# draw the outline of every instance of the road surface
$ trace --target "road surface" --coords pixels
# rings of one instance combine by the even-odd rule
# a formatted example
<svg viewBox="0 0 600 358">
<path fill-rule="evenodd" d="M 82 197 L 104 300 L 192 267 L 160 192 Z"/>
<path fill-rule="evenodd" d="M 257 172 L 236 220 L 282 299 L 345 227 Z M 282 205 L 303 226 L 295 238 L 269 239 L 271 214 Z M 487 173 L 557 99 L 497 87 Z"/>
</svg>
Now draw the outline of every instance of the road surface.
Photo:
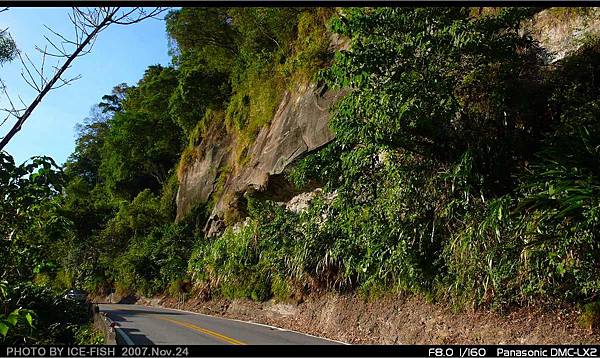
<svg viewBox="0 0 600 358">
<path fill-rule="evenodd" d="M 208 345 L 213 344 L 237 345 L 252 344 L 340 344 L 336 342 L 299 333 L 266 326 L 183 311 L 160 308 L 126 304 L 99 304 L 100 311 L 106 312 L 107 316 L 118 324 L 117 333 L 121 335 L 121 341 L 128 344 L 152 345 L 169 344 L 173 345 L 204 344 Z"/>
</svg>

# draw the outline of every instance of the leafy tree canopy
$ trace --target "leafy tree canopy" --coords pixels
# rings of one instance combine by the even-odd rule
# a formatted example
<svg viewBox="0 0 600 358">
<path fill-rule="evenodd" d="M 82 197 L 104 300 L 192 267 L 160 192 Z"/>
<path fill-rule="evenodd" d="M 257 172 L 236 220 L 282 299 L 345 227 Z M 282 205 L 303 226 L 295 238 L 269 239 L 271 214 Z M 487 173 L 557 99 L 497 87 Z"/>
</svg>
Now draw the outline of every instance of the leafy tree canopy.
<svg viewBox="0 0 600 358">
<path fill-rule="evenodd" d="M 118 112 L 109 120 L 110 130 L 107 134 L 102 149 L 102 162 L 100 166 L 100 172 L 109 188 L 116 194 L 131 198 L 144 189 L 148 188 L 158 192 L 168 176 L 170 170 L 178 160 L 182 145 L 182 133 L 180 127 L 174 123 L 169 113 L 169 100 L 178 83 L 175 70 L 171 68 L 164 68 L 160 66 L 150 66 L 136 87 L 129 88 L 123 103 L 124 112 Z"/>
</svg>

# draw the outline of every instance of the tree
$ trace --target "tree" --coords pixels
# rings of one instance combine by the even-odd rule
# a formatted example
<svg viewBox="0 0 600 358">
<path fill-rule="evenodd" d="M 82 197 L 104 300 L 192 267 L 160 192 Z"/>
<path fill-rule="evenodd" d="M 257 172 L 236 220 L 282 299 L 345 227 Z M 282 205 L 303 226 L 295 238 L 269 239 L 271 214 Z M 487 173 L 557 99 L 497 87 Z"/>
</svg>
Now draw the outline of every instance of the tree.
<svg viewBox="0 0 600 358">
<path fill-rule="evenodd" d="M 0 32 L 0 64 L 13 60 L 16 55 L 17 50 L 16 45 L 14 41 L 7 32 L 8 31 L 4 30 Z"/>
<path fill-rule="evenodd" d="M 101 160 L 101 149 L 104 143 L 105 137 L 109 129 L 108 121 L 109 117 L 104 114 L 100 108 L 97 106 L 92 109 L 91 116 L 85 119 L 83 124 L 79 124 L 76 126 L 78 134 L 75 144 L 75 149 L 68 159 L 66 165 L 66 171 L 70 177 L 79 177 L 86 181 L 89 185 L 94 185 L 99 182 L 98 171 Z"/>
<path fill-rule="evenodd" d="M 6 31 L 6 30 L 0 32 L 0 64 L 13 60 L 16 55 L 16 45 L 14 41 Z"/>
<path fill-rule="evenodd" d="M 211 68 L 217 71 L 228 73 L 233 63 L 234 58 L 238 51 L 237 46 L 238 33 L 232 25 L 232 20 L 227 8 L 211 7 L 207 8 L 184 8 L 180 10 L 170 12 L 166 17 L 167 25 L 167 31 L 171 40 L 175 42 L 176 46 L 171 45 L 171 52 L 174 56 L 178 52 L 186 56 L 196 57 L 207 64 Z"/>
<path fill-rule="evenodd" d="M 128 86 L 126 83 L 121 83 L 113 88 L 112 92 L 108 95 L 104 95 L 102 98 L 102 102 L 97 105 L 102 111 L 104 113 L 114 113 L 122 111 L 122 101 L 124 100 Z"/>
<path fill-rule="evenodd" d="M 519 30 L 520 24 L 537 10 L 514 8 L 504 8 L 496 13 L 475 18 L 471 16 L 469 8 L 400 8 L 348 9 L 333 25 L 335 31 L 352 39 L 350 50 L 340 52 L 325 77 L 331 87 L 351 89 L 350 93 L 342 100 L 332 120 L 337 140 L 345 146 L 377 145 L 385 149 L 403 149 L 445 162 L 454 162 L 468 150 L 476 154 L 475 161 L 477 170 L 490 177 L 488 182 L 496 185 L 495 191 L 507 190 L 512 181 L 509 169 L 519 160 L 530 155 L 537 139 L 531 133 L 540 133 L 539 128 L 546 120 L 539 114 L 544 96 L 535 95 L 544 90 L 540 75 L 543 53 L 533 39 Z"/>
<path fill-rule="evenodd" d="M 175 122 L 182 128 L 185 134 L 189 136 L 196 125 L 204 116 L 208 110 L 222 109 L 231 91 L 228 76 L 222 73 L 212 71 L 202 64 L 189 63 L 185 62 L 180 65 L 177 77 L 178 79 L 178 85 L 170 99 L 169 108 L 170 114 Z"/>
<path fill-rule="evenodd" d="M 287 47 L 293 43 L 296 28 L 298 22 L 297 18 L 302 10 L 297 8 L 285 7 L 287 8 L 232 8 L 227 11 L 232 19 L 232 24 L 239 35 L 237 40 L 237 44 L 239 51 L 259 53 L 263 51 L 273 51 Z"/>
<path fill-rule="evenodd" d="M 27 54 L 16 52 L 23 66 L 22 77 L 27 84 L 37 92 L 37 96 L 27 105 L 22 101 L 18 104 L 12 99 L 5 85 L 1 83 L 3 91 L 8 99 L 10 107 L 3 110 L 6 114 L 5 119 L 0 123 L 4 124 L 9 118 L 13 118 L 15 122 L 8 132 L 0 139 L 0 150 L 2 150 L 22 127 L 31 114 L 41 102 L 48 92 L 69 84 L 80 76 L 66 79 L 63 76 L 75 59 L 90 52 L 99 33 L 114 24 L 121 25 L 131 25 L 156 16 L 165 10 L 160 8 L 155 8 L 148 11 L 142 8 L 125 9 L 118 7 L 78 8 L 74 7 L 70 16 L 70 20 L 74 27 L 75 38 L 68 38 L 47 27 L 55 36 L 56 40 L 51 40 L 47 37 L 48 42 L 44 48 L 35 48 L 42 54 L 41 66 L 36 66 Z M 65 60 L 54 67 L 50 74 L 46 73 L 45 65 L 47 56 Z M 47 50 L 49 45 L 52 50 Z"/>
<path fill-rule="evenodd" d="M 123 111 L 115 113 L 114 117 L 109 121 L 110 129 L 107 135 L 102 151 L 101 175 L 112 192 L 123 197 L 131 199 L 143 190 L 148 188 L 157 194 L 167 178 L 170 170 L 178 160 L 183 141 L 183 135 L 178 125 L 174 123 L 169 113 L 169 102 L 173 92 L 178 85 L 177 72 L 172 68 L 165 68 L 161 66 L 151 66 L 147 70 L 143 78 L 136 87 L 128 88 L 126 96 L 122 103 Z"/>
<path fill-rule="evenodd" d="M 41 263 L 44 248 L 42 244 L 46 241 L 47 225 L 60 224 L 61 220 L 55 220 L 53 200 L 60 192 L 64 183 L 64 176 L 61 170 L 50 157 L 34 157 L 31 163 L 16 165 L 13 158 L 4 152 L 0 152 L 0 277 L 6 280 L 31 278 L 35 266 Z"/>
<path fill-rule="evenodd" d="M 13 60 L 15 57 L 17 52 L 17 48 L 15 42 L 8 32 L 8 28 L 0 31 L 0 65 L 6 62 Z M 8 10 L 8 8 L 0 8 L 0 13 L 4 12 Z"/>
</svg>

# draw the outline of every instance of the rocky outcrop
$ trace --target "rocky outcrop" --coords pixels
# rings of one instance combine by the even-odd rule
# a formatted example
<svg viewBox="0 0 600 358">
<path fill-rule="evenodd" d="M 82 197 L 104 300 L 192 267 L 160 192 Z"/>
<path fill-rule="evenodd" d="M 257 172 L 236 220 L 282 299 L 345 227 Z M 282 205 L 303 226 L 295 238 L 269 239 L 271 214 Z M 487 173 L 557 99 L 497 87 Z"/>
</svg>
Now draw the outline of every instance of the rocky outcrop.
<svg viewBox="0 0 600 358">
<path fill-rule="evenodd" d="M 292 162 L 328 143 L 333 139 L 333 135 L 328 126 L 330 114 L 329 109 L 340 97 L 343 93 L 319 89 L 313 84 L 300 88 L 294 93 L 286 93 L 271 123 L 260 131 L 249 153 L 250 161 L 235 175 L 231 175 L 225 184 L 223 192 L 214 208 L 209 221 L 205 230 L 209 236 L 218 232 L 223 228 L 224 213 L 233 210 L 244 211 L 243 205 L 244 201 L 238 199 L 245 193 L 259 193 L 274 200 L 283 201 L 292 197 L 295 193 L 292 186 L 284 179 L 282 175 Z"/>
<path fill-rule="evenodd" d="M 189 213 L 194 205 L 207 202 L 218 188 L 219 193 L 205 231 L 210 234 L 218 233 L 224 226 L 224 220 L 228 212 L 235 211 L 242 215 L 236 215 L 234 221 L 243 219 L 245 204 L 244 194 L 249 193 L 278 201 L 286 201 L 298 194 L 283 175 L 293 162 L 328 143 L 334 138 L 328 127 L 329 109 L 344 93 L 324 89 L 312 84 L 297 88 L 286 93 L 269 125 L 261 129 L 247 155 L 248 161 L 242 166 L 232 165 L 230 152 L 235 139 L 225 133 L 224 128 L 209 129 L 209 134 L 196 149 L 193 161 L 179 177 L 180 182 L 177 198 L 177 219 Z M 548 62 L 554 62 L 575 51 L 589 38 L 600 34 L 599 10 L 595 8 L 583 9 L 550 8 L 538 13 L 530 23 L 524 24 L 523 29 L 532 35 L 552 55 Z M 331 51 L 347 49 L 350 45 L 347 39 L 331 34 Z M 230 173 L 222 174 L 225 168 L 236 168 Z"/>
<path fill-rule="evenodd" d="M 282 207 L 283 205 L 287 211 L 294 213 L 300 213 L 308 209 L 311 203 L 315 198 L 320 197 L 324 199 L 326 204 L 330 204 L 337 196 L 337 190 L 330 192 L 325 191 L 321 188 L 317 188 L 313 190 L 301 193 L 291 198 L 289 201 L 281 203 Z"/>
<path fill-rule="evenodd" d="M 199 146 L 193 149 L 194 153 L 191 164 L 182 172 L 179 178 L 179 187 L 176 200 L 177 204 L 177 220 L 181 219 L 185 214 L 189 213 L 194 206 L 200 203 L 204 203 L 208 201 L 211 195 L 216 189 L 219 173 L 226 164 L 228 159 L 231 146 L 231 140 L 230 136 L 224 135 L 224 128 L 220 126 L 213 126 L 208 131 L 208 135 Z"/>
<path fill-rule="evenodd" d="M 283 174 L 290 164 L 308 153 L 325 145 L 333 139 L 333 135 L 328 126 L 331 107 L 344 93 L 318 88 L 314 83 L 286 93 L 269 125 L 261 129 L 247 155 L 249 159 L 242 167 L 228 175 L 205 230 L 210 234 L 220 231 L 225 213 L 232 210 L 244 210 L 243 196 L 246 192 L 261 194 L 278 201 L 286 200 L 296 194 L 291 186 L 285 179 Z M 177 214 L 178 220 L 189 212 L 194 205 L 206 202 L 215 191 L 220 169 L 227 165 L 232 139 L 228 136 L 213 138 L 206 138 L 198 151 L 200 153 L 180 178 L 180 185 L 177 197 Z"/>
<path fill-rule="evenodd" d="M 531 34 L 550 55 L 549 62 L 556 62 L 575 52 L 587 41 L 600 35 L 600 8 L 551 8 L 540 12 L 529 23 L 524 26 L 524 29 Z"/>
</svg>

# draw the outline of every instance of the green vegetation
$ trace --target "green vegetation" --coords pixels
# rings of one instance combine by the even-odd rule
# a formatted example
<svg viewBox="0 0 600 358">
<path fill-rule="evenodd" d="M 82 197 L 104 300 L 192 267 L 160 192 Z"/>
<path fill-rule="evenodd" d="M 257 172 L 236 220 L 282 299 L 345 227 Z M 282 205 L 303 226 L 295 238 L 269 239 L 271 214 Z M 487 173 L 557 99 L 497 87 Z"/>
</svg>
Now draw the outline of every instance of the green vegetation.
<svg viewBox="0 0 600 358">
<path fill-rule="evenodd" d="M 86 306 L 78 305 L 64 299 L 58 294 L 63 287 L 56 287 L 56 291 L 52 290 L 53 284 L 59 285 L 65 281 L 64 271 L 59 268 L 62 259 L 60 255 L 66 243 L 73 241 L 71 222 L 61 214 L 60 201 L 60 194 L 64 184 L 64 174 L 49 157 L 34 157 L 30 163 L 16 165 L 11 157 L 4 153 L 0 153 L 0 208 L 0 235 L 4 238 L 0 242 L 0 269 L 3 281 L 0 281 L 0 326 L 1 342 L 8 344 L 49 344 L 55 342 L 76 343 L 75 333 L 90 320 Z M 77 254 L 78 246 L 72 246 L 73 254 Z"/>
<path fill-rule="evenodd" d="M 172 50 L 180 70 L 178 94 L 172 100 L 172 110 L 177 120 L 188 134 L 196 126 L 193 134 L 195 138 L 206 137 L 210 122 L 214 122 L 212 111 L 223 111 L 227 132 L 236 136 L 234 151 L 238 164 L 244 162 L 246 153 L 261 128 L 270 122 L 286 90 L 307 82 L 329 59 L 326 22 L 333 13 L 332 9 L 264 8 L 185 8 L 170 14 L 167 18 L 167 31 L 177 46 Z M 185 151 L 187 159 L 192 153 L 190 149 Z"/>
<path fill-rule="evenodd" d="M 268 8 L 183 8 L 167 15 L 167 30 L 171 43 L 173 66 L 150 66 L 136 86 L 120 83 L 96 105 L 79 127 L 75 149 L 63 168 L 47 157 L 37 157 L 22 165 L 16 165 L 10 155 L 0 152 L 0 260 L 2 307 L 0 331 L 6 343 L 99 343 L 100 338 L 90 325 L 87 311 L 60 297 L 66 289 L 78 288 L 104 296 L 114 288 L 120 295 L 152 295 L 163 292 L 184 297 L 190 292 L 192 272 L 188 272 L 189 261 L 197 241 L 203 241 L 203 230 L 210 207 L 200 205 L 178 223 L 174 223 L 178 178 L 202 152 L 201 144 L 210 136 L 233 135 L 237 139 L 240 162 L 261 127 L 270 122 L 291 76 L 297 81 L 307 81 L 327 60 L 326 22 L 331 11 L 324 9 Z M 16 46 L 6 33 L 0 33 L 0 63 L 14 59 Z M 266 299 L 270 293 L 269 289 L 243 291 L 231 286 L 236 295 Z M 218 192 L 236 166 L 219 167 Z M 254 285 L 259 285 L 260 276 L 255 275 Z"/>
<path fill-rule="evenodd" d="M 592 302 L 583 306 L 582 312 L 578 322 L 581 327 L 590 330 L 597 329 L 600 322 L 600 302 Z"/>
<path fill-rule="evenodd" d="M 0 64 L 10 61 L 16 56 L 17 52 L 17 48 L 15 43 L 13 39 L 11 38 L 9 33 L 6 30 L 0 31 Z"/>
<path fill-rule="evenodd" d="M 471 8 L 436 8 L 301 9 L 293 8 L 183 8 L 167 15 L 167 31 L 171 40 L 172 67 L 150 66 L 136 86 L 119 85 L 98 104 L 80 127 L 75 149 L 63 169 L 44 156 L 19 166 L 4 152 L 0 158 L 0 266 L 4 312 L 0 317 L 0 332 L 9 342 L 100 342 L 81 311 L 56 297 L 56 292 L 77 286 L 103 296 L 114 289 L 123 296 L 167 293 L 180 298 L 189 296 L 293 300 L 315 291 L 358 292 L 368 298 L 394 292 L 413 293 L 461 307 L 505 308 L 534 302 L 579 304 L 583 307 L 582 326 L 597 325 L 599 282 L 600 114 L 599 108 L 600 45 L 593 40 L 562 62 L 548 65 L 546 52 L 519 27 L 537 13 L 536 9 L 502 8 L 476 13 Z M 247 195 L 242 199 L 249 219 L 229 210 L 223 214 L 228 228 L 218 237 L 205 237 L 204 227 L 229 175 L 235 175 L 260 129 L 270 122 L 284 94 L 314 80 L 328 88 L 348 91 L 332 111 L 331 126 L 336 140 L 297 162 L 286 178 L 300 190 L 323 186 L 306 210 L 295 213 L 274 202 Z M 215 194 L 175 224 L 177 183 L 214 138 L 227 135 L 233 141 L 233 160 L 219 167 Z M 349 49 L 330 54 L 331 31 L 349 42 Z M 70 320 L 68 325 L 56 324 L 59 312 Z"/>
<path fill-rule="evenodd" d="M 280 278 L 296 290 L 311 290 L 317 287 L 375 295 L 384 292 L 414 292 L 463 307 L 471 305 L 498 308 L 530 302 L 587 302 L 598 295 L 597 203 L 598 118 L 595 76 L 598 71 L 597 45 L 592 42 L 554 68 L 545 65 L 546 55 L 533 40 L 519 32 L 519 25 L 536 12 L 529 9 L 499 9 L 473 18 L 469 9 L 380 9 L 347 9 L 331 23 L 334 30 L 351 39 L 350 50 L 337 53 L 332 66 L 320 75 L 330 87 L 351 90 L 334 110 L 331 125 L 336 134 L 335 142 L 299 162 L 288 178 L 299 187 L 317 181 L 336 194 L 334 199 L 316 198 L 309 210 L 298 215 L 274 206 L 250 214 L 253 221 L 238 233 L 230 231 L 208 243 L 200 242 L 190 263 L 197 280 L 208 281 L 227 296 L 253 297 L 269 288 L 281 296 Z M 262 277 L 259 288 L 250 280 L 236 282 L 236 277 Z M 222 252 L 240 252 L 223 258 Z"/>
<path fill-rule="evenodd" d="M 92 324 L 90 324 L 81 327 L 75 334 L 76 343 L 82 345 L 99 345 L 104 344 L 104 338 L 102 332 L 98 331 Z"/>
</svg>

